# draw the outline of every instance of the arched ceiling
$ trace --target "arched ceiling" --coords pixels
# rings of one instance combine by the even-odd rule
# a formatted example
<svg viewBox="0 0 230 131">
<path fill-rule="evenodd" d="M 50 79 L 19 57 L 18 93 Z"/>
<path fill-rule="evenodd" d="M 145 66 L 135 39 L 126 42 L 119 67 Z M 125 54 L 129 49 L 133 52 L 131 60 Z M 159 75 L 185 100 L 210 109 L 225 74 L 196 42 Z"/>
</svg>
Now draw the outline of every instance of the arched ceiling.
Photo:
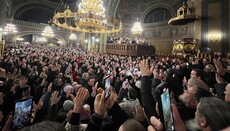
<svg viewBox="0 0 230 131">
<path fill-rule="evenodd" d="M 53 11 L 47 10 L 47 8 L 34 8 L 30 9 L 20 14 L 18 18 L 17 16 L 16 19 L 23 20 L 23 21 L 27 21 L 39 23 L 46 23 L 51 19 L 53 15 Z"/>
<path fill-rule="evenodd" d="M 178 3 L 182 3 L 183 0 L 132 0 L 104 0 L 104 5 L 106 10 L 106 14 L 110 16 L 111 17 L 115 17 L 121 19 L 123 23 L 128 23 L 136 21 L 136 18 L 142 18 L 143 16 L 146 12 L 147 8 L 154 5 L 154 4 L 158 4 L 162 3 L 172 7 L 175 12 L 178 7 Z M 70 4 L 70 7 L 75 7 L 77 2 L 81 1 L 79 0 L 15 0 L 17 1 L 13 1 L 13 8 L 15 7 L 12 12 L 12 14 L 15 18 L 19 18 L 23 20 L 27 20 L 32 19 L 36 22 L 43 22 L 47 21 L 52 18 L 52 14 L 56 9 L 61 8 L 59 4 L 60 3 L 66 3 Z M 41 19 L 43 20 L 39 20 L 39 18 Z M 65 5 L 67 4 L 62 4 Z"/>
<path fill-rule="evenodd" d="M 55 3 L 62 3 L 73 4 L 77 2 L 79 0 L 48 0 Z"/>
<path fill-rule="evenodd" d="M 150 11 L 152 11 L 148 9 L 153 9 L 156 7 L 164 7 L 170 11 L 172 15 L 174 15 L 178 7 L 182 5 L 182 1 L 184 0 L 119 0 L 119 3 L 117 4 L 117 8 L 115 8 L 115 14 L 114 14 L 117 18 L 121 18 L 123 23 L 131 23 L 135 22 L 137 18 L 141 19 L 142 22 L 143 20 L 144 15 Z"/>
</svg>

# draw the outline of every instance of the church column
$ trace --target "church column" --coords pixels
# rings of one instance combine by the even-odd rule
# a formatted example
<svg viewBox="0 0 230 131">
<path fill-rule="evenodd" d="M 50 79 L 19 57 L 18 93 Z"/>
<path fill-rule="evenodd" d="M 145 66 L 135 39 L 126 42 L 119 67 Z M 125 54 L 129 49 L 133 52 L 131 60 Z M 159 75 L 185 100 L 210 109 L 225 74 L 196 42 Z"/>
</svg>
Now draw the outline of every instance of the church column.
<svg viewBox="0 0 230 131">
<path fill-rule="evenodd" d="M 82 50 L 86 52 L 87 50 L 86 46 L 87 48 L 86 44 L 87 44 L 85 40 L 86 40 L 86 33 L 81 33 L 80 37 L 81 35 L 80 39 L 81 37 L 80 42 L 80 46 L 82 49 Z"/>
<path fill-rule="evenodd" d="M 7 9 L 10 7 L 6 6 L 6 0 L 2 0 L 1 4 L 0 5 L 0 29 L 1 27 L 0 32 L 0 41 L 2 41 L 3 37 L 3 32 L 5 24 L 6 26 L 6 21 Z"/>
<path fill-rule="evenodd" d="M 10 1 L 8 0 L 2 0 L 0 6 L 0 57 L 2 57 L 4 52 L 5 39 L 4 36 L 4 28 L 6 24 L 7 12 L 8 12 L 10 8 L 10 3 L 9 5 Z"/>
<path fill-rule="evenodd" d="M 103 41 L 102 45 L 103 43 L 102 48 L 102 52 L 105 53 L 106 51 L 107 38 L 108 34 L 103 34 L 103 39 L 102 43 Z"/>
<path fill-rule="evenodd" d="M 102 53 L 103 51 L 104 35 L 106 34 L 100 34 L 99 39 L 99 51 L 98 52 Z"/>
</svg>

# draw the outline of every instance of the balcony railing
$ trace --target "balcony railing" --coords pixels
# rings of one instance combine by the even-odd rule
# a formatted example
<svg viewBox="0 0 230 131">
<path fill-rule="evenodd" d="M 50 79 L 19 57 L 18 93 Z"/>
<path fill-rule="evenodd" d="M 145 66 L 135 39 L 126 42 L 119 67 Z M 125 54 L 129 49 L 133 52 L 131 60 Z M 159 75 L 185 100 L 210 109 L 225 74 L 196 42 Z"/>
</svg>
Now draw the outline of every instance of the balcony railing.
<svg viewBox="0 0 230 131">
<path fill-rule="evenodd" d="M 27 26 L 27 27 L 31 27 L 40 28 L 38 29 L 42 28 L 42 29 L 46 27 L 47 25 L 48 27 L 48 24 L 40 23 L 30 22 L 21 20 L 17 20 L 15 19 L 11 21 L 13 22 L 12 23 L 16 25 Z M 65 32 L 64 31 L 66 30 L 62 30 L 58 29 L 58 27 L 53 26 L 52 28 L 57 31 Z M 10 24 L 11 20 L 12 19 L 7 19 L 7 23 L 8 21 Z"/>
<path fill-rule="evenodd" d="M 153 55 L 154 53 L 154 47 L 149 45 L 145 45 L 131 44 L 113 44 L 107 43 L 106 48 L 106 53 L 111 54 L 119 55 L 132 56 L 136 56 Z"/>
</svg>

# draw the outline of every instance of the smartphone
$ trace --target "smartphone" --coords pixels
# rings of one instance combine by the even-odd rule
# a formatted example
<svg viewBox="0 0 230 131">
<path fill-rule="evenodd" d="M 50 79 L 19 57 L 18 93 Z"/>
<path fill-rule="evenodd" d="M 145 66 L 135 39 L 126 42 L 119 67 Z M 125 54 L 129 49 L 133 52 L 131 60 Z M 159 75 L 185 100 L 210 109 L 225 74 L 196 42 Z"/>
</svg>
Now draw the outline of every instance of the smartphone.
<svg viewBox="0 0 230 131">
<path fill-rule="evenodd" d="M 30 124 L 30 119 L 33 107 L 33 100 L 30 96 L 30 98 L 23 99 L 18 101 L 16 101 L 14 108 L 14 117 L 12 125 L 13 130 L 14 129 L 18 129 L 25 126 Z"/>
<path fill-rule="evenodd" d="M 110 83 L 110 77 L 107 77 L 105 80 L 105 98 L 107 99 L 110 95 L 110 86 L 111 88 Z"/>
<path fill-rule="evenodd" d="M 163 91 L 162 95 L 161 93 L 158 103 L 159 101 L 158 107 L 160 115 L 160 119 L 164 126 L 164 130 L 167 131 L 175 131 L 173 116 L 171 105 L 170 97 L 168 88 L 164 88 Z"/>
</svg>

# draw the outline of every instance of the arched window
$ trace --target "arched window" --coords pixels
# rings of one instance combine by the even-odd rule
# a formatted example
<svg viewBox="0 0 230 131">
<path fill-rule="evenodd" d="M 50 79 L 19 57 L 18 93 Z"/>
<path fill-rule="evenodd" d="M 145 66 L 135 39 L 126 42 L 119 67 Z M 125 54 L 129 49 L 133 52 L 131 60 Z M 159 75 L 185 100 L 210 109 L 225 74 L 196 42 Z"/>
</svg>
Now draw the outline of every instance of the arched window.
<svg viewBox="0 0 230 131">
<path fill-rule="evenodd" d="M 156 8 L 148 12 L 144 19 L 144 23 L 151 23 L 165 21 L 169 20 L 172 16 L 171 15 L 170 11 L 164 8 Z"/>
</svg>

